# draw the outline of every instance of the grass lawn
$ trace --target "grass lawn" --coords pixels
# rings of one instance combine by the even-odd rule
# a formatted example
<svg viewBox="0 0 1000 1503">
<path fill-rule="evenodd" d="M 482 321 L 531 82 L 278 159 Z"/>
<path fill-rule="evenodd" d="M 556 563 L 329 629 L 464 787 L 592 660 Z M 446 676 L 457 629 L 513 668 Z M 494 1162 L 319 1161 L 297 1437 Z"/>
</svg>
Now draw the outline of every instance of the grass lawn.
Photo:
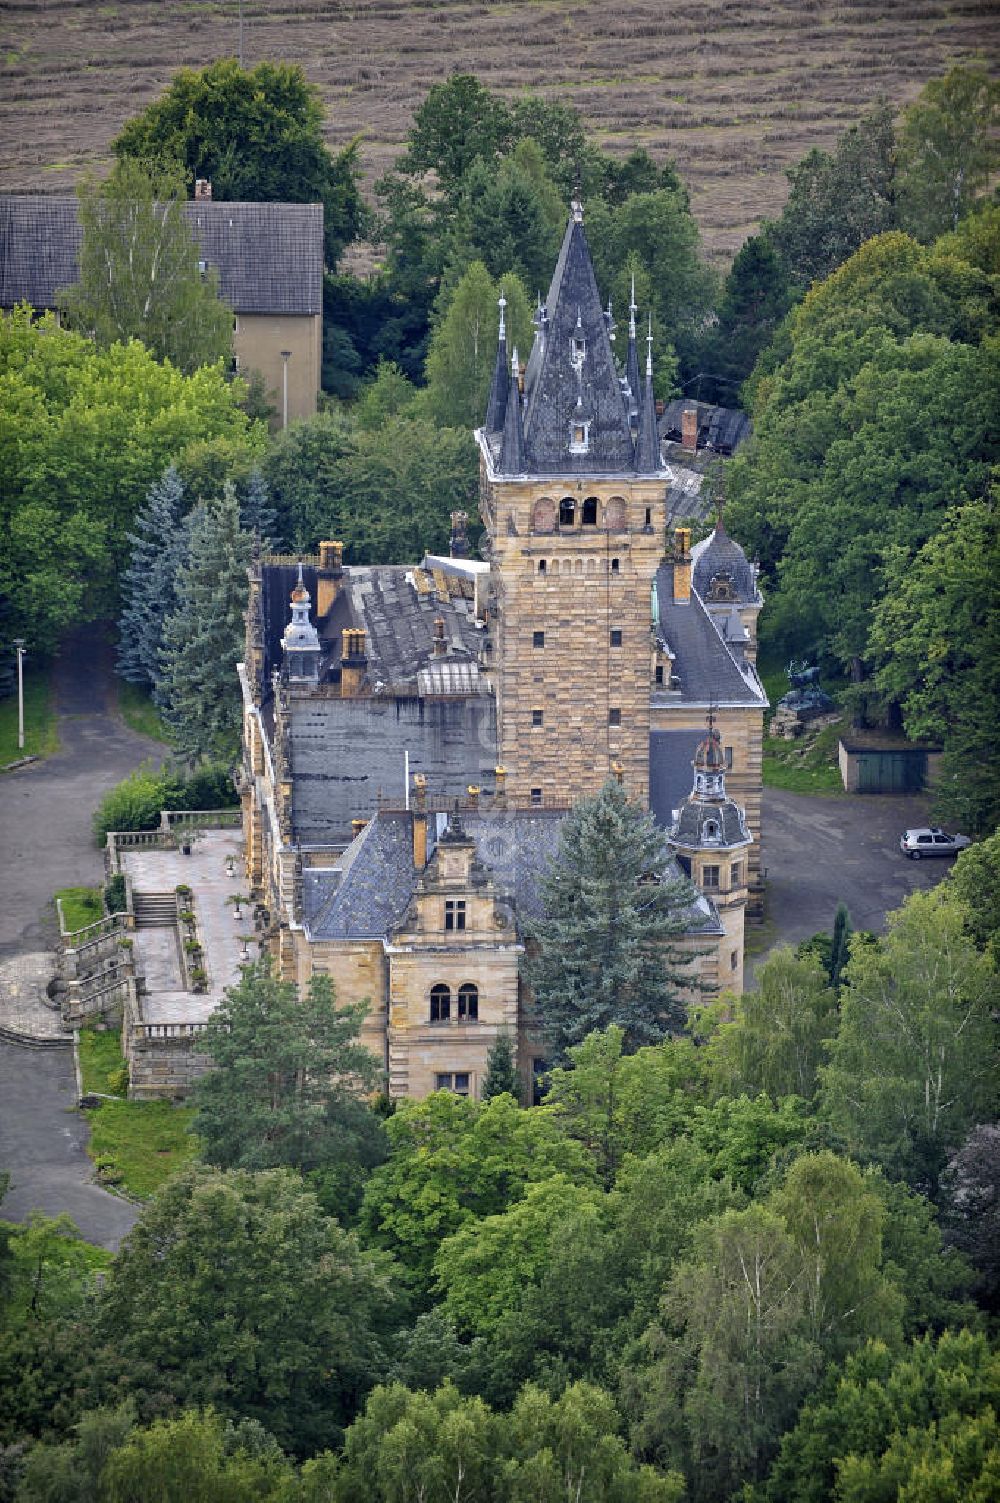
<svg viewBox="0 0 1000 1503">
<path fill-rule="evenodd" d="M 169 1177 L 195 1156 L 196 1141 L 190 1130 L 195 1110 L 163 1101 L 106 1100 L 87 1113 L 91 1129 L 88 1151 L 104 1184 L 119 1187 L 137 1199 L 146 1199 L 155 1193 Z M 120 1051 L 120 1032 L 83 1029 L 80 1034 L 80 1058 L 84 1092 L 114 1093 L 123 1084 L 120 1075 L 125 1063 Z"/>
<path fill-rule="evenodd" d="M 104 917 L 103 894 L 101 888 L 81 887 L 71 887 L 56 891 L 55 897 L 61 901 L 64 924 L 67 931 L 71 933 L 89 926 Z"/>
<path fill-rule="evenodd" d="M 127 725 L 136 733 L 169 745 L 171 738 L 158 710 L 151 700 L 149 693 L 139 686 L 120 679 L 117 683 L 117 696 L 119 713 Z"/>
<path fill-rule="evenodd" d="M 161 1101 L 121 1101 L 105 1101 L 88 1113 L 91 1131 L 88 1149 L 103 1183 L 119 1187 L 140 1200 L 153 1195 L 172 1174 L 186 1165 L 195 1155 L 196 1141 L 190 1130 L 195 1109 Z"/>
<path fill-rule="evenodd" d="M 843 729 L 843 721 L 823 728 L 814 738 L 807 740 L 804 736 L 795 741 L 764 736 L 762 777 L 764 786 L 795 792 L 845 796 L 837 760 L 838 741 Z"/>
<path fill-rule="evenodd" d="M 22 750 L 18 748 L 18 701 L 16 689 L 12 696 L 0 701 L 0 767 L 25 756 L 47 757 L 58 750 L 57 726 L 48 671 L 26 670 L 24 676 L 24 704 L 25 744 Z"/>
<path fill-rule="evenodd" d="M 125 1063 L 120 1049 L 120 1030 L 99 1031 L 93 1028 L 81 1028 L 79 1038 L 79 1052 L 83 1089 L 84 1093 L 94 1092 L 113 1095 L 124 1094 L 125 1084 L 122 1075 Z"/>
</svg>

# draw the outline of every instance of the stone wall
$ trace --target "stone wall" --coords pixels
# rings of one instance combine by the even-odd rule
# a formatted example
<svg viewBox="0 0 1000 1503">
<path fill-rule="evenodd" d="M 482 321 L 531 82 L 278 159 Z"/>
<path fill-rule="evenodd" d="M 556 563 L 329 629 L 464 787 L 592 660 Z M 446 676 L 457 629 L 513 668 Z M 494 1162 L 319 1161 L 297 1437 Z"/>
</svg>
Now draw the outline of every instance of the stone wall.
<svg viewBox="0 0 1000 1503">
<path fill-rule="evenodd" d="M 129 1070 L 129 1099 L 175 1098 L 186 1095 L 195 1081 L 211 1067 L 210 1059 L 194 1049 L 195 1031 L 180 1031 L 184 1025 L 141 1025 L 138 1030 L 125 1028 L 123 1032 L 123 1049 Z"/>
</svg>

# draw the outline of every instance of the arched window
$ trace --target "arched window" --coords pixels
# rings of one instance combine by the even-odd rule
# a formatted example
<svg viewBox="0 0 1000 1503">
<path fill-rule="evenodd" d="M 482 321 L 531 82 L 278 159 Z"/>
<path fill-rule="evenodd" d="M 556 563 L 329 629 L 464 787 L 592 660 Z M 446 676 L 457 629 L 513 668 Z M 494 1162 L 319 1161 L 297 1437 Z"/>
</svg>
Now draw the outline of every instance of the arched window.
<svg viewBox="0 0 1000 1503">
<path fill-rule="evenodd" d="M 438 983 L 432 987 L 430 993 L 430 1022 L 437 1022 L 450 1020 L 451 1000 L 450 988 L 445 984 Z"/>
<path fill-rule="evenodd" d="M 465 983 L 459 986 L 457 1003 L 459 1020 L 478 1021 L 478 989 L 476 985 L 471 983 Z"/>
<path fill-rule="evenodd" d="M 622 531 L 626 529 L 627 521 L 627 507 L 624 498 L 618 497 L 612 497 L 607 503 L 605 510 L 605 525 L 609 531 Z"/>
<path fill-rule="evenodd" d="M 547 562 L 544 558 L 538 561 L 538 573 L 545 574 L 547 569 Z"/>
<path fill-rule="evenodd" d="M 559 525 L 571 527 L 575 525 L 575 500 L 571 497 L 565 497 L 560 501 L 559 508 Z"/>
<path fill-rule="evenodd" d="M 705 822 L 704 831 L 704 838 L 706 842 L 717 842 L 720 838 L 720 829 L 718 824 L 713 819 Z"/>
<path fill-rule="evenodd" d="M 596 526 L 598 515 L 598 498 L 595 496 L 589 496 L 584 499 L 582 506 L 582 526 Z"/>
<path fill-rule="evenodd" d="M 556 517 L 556 509 L 554 501 L 550 498 L 542 497 L 535 503 L 532 514 L 532 531 L 538 533 L 549 533 L 555 529 Z"/>
</svg>

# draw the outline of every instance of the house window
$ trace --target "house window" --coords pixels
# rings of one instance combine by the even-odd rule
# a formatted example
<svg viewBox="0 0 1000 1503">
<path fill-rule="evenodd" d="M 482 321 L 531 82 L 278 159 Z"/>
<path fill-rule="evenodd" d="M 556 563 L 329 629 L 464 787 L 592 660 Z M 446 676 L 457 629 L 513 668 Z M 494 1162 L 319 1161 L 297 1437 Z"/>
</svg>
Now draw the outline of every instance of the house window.
<svg viewBox="0 0 1000 1503">
<path fill-rule="evenodd" d="M 613 558 L 611 561 L 611 572 L 617 575 L 620 571 L 620 563 L 618 558 Z"/>
<path fill-rule="evenodd" d="M 542 802 L 542 789 L 539 787 L 535 787 L 530 790 L 530 797 L 532 805 L 540 806 Z"/>
<path fill-rule="evenodd" d="M 478 989 L 476 985 L 471 983 L 465 983 L 458 988 L 457 1011 L 459 1020 L 472 1021 L 478 1020 Z"/>
<path fill-rule="evenodd" d="M 678 864 L 685 876 L 691 878 L 691 861 L 689 857 L 682 855 L 678 855 L 676 859 Z"/>
<path fill-rule="evenodd" d="M 731 864 L 731 877 L 730 875 L 731 886 L 738 887 L 741 883 L 742 868 L 739 862 Z"/>
<path fill-rule="evenodd" d="M 443 1022 L 450 1020 L 451 996 L 449 987 L 444 984 L 435 984 L 430 990 L 430 1022 Z"/>
<path fill-rule="evenodd" d="M 610 644 L 613 648 L 622 646 L 623 634 L 621 629 L 610 629 Z"/>
<path fill-rule="evenodd" d="M 718 890 L 720 877 L 720 869 L 718 865 L 707 865 L 703 867 L 702 876 L 702 886 L 708 889 Z"/>
<path fill-rule="evenodd" d="M 543 629 L 542 631 L 533 631 L 533 647 L 537 649 L 544 648 L 545 644 L 545 634 Z"/>
<path fill-rule="evenodd" d="M 704 840 L 711 842 L 717 842 L 720 838 L 720 828 L 717 822 L 713 820 L 709 820 L 705 822 L 704 831 Z"/>
<path fill-rule="evenodd" d="M 645 507 L 645 527 L 651 527 L 651 507 Z"/>
<path fill-rule="evenodd" d="M 547 569 L 547 561 L 543 559 L 538 561 L 538 572 L 541 574 L 545 574 Z"/>
<path fill-rule="evenodd" d="M 577 328 L 577 332 L 574 333 L 571 339 L 571 362 L 576 363 L 581 362 L 585 358 L 586 348 L 586 341 L 584 335 L 580 331 L 580 325 L 578 321 Z"/>
<path fill-rule="evenodd" d="M 575 502 L 572 497 L 565 497 L 560 501 L 559 512 L 559 526 L 573 527 L 575 523 Z"/>
<path fill-rule="evenodd" d="M 598 500 L 595 496 L 584 498 L 582 509 L 582 526 L 597 526 L 597 518 Z"/>
<path fill-rule="evenodd" d="M 449 1091 L 460 1096 L 469 1097 L 471 1089 L 471 1075 L 467 1072 L 457 1072 L 453 1073 L 439 1073 L 435 1075 L 435 1089 Z"/>
<path fill-rule="evenodd" d="M 730 957 L 731 970 L 735 972 L 738 968 L 739 958 L 739 952 L 736 950 L 732 950 Z"/>
<path fill-rule="evenodd" d="M 445 900 L 445 931 L 464 931 L 466 926 L 466 905 L 464 900 Z"/>
<path fill-rule="evenodd" d="M 608 722 L 610 726 L 621 726 L 621 708 L 610 708 L 609 713 Z"/>
<path fill-rule="evenodd" d="M 655 684 L 661 686 L 664 684 L 664 670 L 663 665 L 657 665 L 655 669 Z"/>
<path fill-rule="evenodd" d="M 732 770 L 733 764 L 733 748 L 730 746 L 726 746 L 724 750 L 727 770 Z"/>
<path fill-rule="evenodd" d="M 542 709 L 532 709 L 532 727 L 539 727 L 543 725 L 544 716 Z"/>
</svg>

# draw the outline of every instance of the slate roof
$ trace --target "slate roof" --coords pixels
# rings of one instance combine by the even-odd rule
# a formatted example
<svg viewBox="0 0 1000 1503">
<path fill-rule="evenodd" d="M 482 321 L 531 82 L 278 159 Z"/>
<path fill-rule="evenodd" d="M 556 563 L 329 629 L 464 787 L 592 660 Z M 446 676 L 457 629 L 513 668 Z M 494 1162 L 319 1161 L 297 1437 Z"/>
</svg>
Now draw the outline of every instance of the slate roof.
<svg viewBox="0 0 1000 1503">
<path fill-rule="evenodd" d="M 205 261 L 219 272 L 221 295 L 236 312 L 307 315 L 322 313 L 323 237 L 323 205 L 190 201 L 184 211 Z M 56 306 L 58 290 L 77 281 L 80 238 L 77 198 L 36 195 L 0 196 L 0 307 L 10 307 L 23 300 L 40 309 Z"/>
<path fill-rule="evenodd" d="M 328 679 L 329 670 L 340 666 L 342 630 L 347 626 L 366 629 L 367 682 L 409 693 L 452 695 L 480 692 L 478 658 L 485 634 L 475 618 L 475 578 L 467 560 L 462 568 L 448 569 L 448 561 L 427 559 L 424 566 L 394 565 L 344 568 L 341 590 L 329 616 L 316 621 L 323 655 L 319 679 Z M 260 573 L 265 646 L 264 679 L 267 686 L 273 669 L 282 665 L 281 639 L 291 615 L 290 595 L 298 576 L 298 563 L 264 563 Z M 315 564 L 303 564 L 302 580 L 314 603 L 317 598 L 317 570 Z M 447 653 L 439 658 L 434 651 L 436 617 L 444 620 Z"/>
<path fill-rule="evenodd" d="M 693 568 L 692 583 L 704 600 L 710 598 L 713 578 L 729 576 L 738 603 L 751 603 L 759 600 L 755 573 L 742 548 L 729 536 L 720 518 L 712 533 L 692 549 Z"/>
<path fill-rule="evenodd" d="M 383 938 L 402 920 L 418 878 L 414 866 L 411 822 L 409 814 L 380 812 L 365 828 L 347 850 L 335 870 L 306 868 L 303 872 L 303 916 L 312 940 Z"/>
<path fill-rule="evenodd" d="M 305 922 L 311 939 L 384 939 L 401 922 L 420 878 L 413 864 L 410 814 L 380 811 L 363 830 L 334 869 L 305 869 L 303 873 L 303 905 Z M 463 831 L 475 841 L 477 858 L 490 874 L 499 895 L 513 901 L 518 917 L 540 913 L 539 880 L 558 850 L 563 811 L 489 810 L 462 813 Z M 720 930 L 717 913 L 703 897 L 696 898 L 689 911 L 689 931 L 704 933 Z M 680 876 L 680 867 L 669 857 L 663 871 L 668 879 Z M 438 816 L 440 827 L 436 832 L 431 818 L 432 844 L 444 834 L 445 816 Z"/>
<path fill-rule="evenodd" d="M 664 731 L 654 730 L 650 732 L 650 808 L 659 826 L 668 831 L 674 823 L 674 811 L 679 809 L 692 790 L 694 753 L 704 733 L 696 729 L 677 729 Z"/>
<path fill-rule="evenodd" d="M 727 799 L 720 803 L 709 803 L 697 801 L 686 802 L 680 806 L 678 821 L 671 831 L 671 839 L 683 847 L 702 847 L 711 845 L 721 850 L 743 846 L 750 843 L 750 837 L 746 828 L 742 811 L 733 801 Z M 722 838 L 713 840 L 706 838 L 705 827 L 710 820 L 721 826 Z"/>
<path fill-rule="evenodd" d="M 699 448 L 708 448 L 720 454 L 731 455 L 752 431 L 748 415 L 742 410 L 695 401 L 682 397 L 667 403 L 659 421 L 659 431 L 661 438 L 668 442 L 680 442 L 682 435 L 682 414 L 686 409 L 695 408 L 698 413 L 698 427 L 697 444 Z"/>
<path fill-rule="evenodd" d="M 500 473 L 608 475 L 637 473 L 637 450 L 630 424 L 629 405 L 612 351 L 610 317 L 602 308 L 582 219 L 575 210 L 566 230 L 545 304 L 537 310 L 535 342 L 525 369 L 523 398 L 516 404 L 513 385 L 503 401 L 498 358 L 484 430 Z M 662 464 L 654 445 L 646 442 L 639 454 L 639 473 L 658 472 Z M 589 425 L 586 452 L 571 452 L 572 427 L 577 421 Z M 523 445 L 518 436 L 510 408 L 519 406 L 523 421 Z M 643 392 L 638 384 L 632 398 L 641 406 Z M 498 427 L 503 416 L 502 442 Z"/>
<path fill-rule="evenodd" d="M 657 634 L 673 656 L 670 689 L 662 691 L 665 703 L 698 706 L 748 706 L 766 708 L 767 698 L 752 666 L 739 664 L 694 590 L 686 603 L 674 603 L 673 564 L 665 561 L 658 570 L 654 582 L 657 599 L 658 617 Z"/>
</svg>

